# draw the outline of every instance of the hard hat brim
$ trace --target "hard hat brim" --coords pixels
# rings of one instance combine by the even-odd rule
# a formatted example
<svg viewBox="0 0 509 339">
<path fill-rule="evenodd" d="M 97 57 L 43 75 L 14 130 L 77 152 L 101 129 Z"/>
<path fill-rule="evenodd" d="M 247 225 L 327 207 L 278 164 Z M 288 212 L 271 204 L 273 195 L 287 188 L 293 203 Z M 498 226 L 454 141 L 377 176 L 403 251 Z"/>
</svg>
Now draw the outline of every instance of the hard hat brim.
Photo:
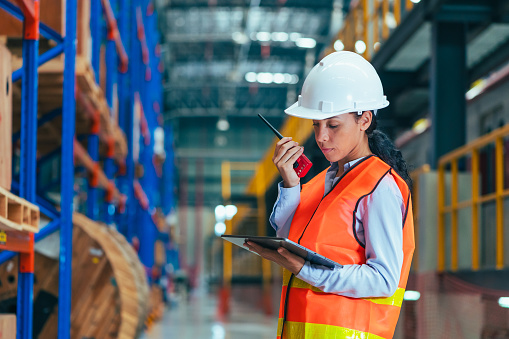
<svg viewBox="0 0 509 339">
<path fill-rule="evenodd" d="M 334 117 L 335 116 L 347 113 L 351 113 L 361 111 L 366 111 L 385 108 L 390 104 L 387 100 L 379 107 L 375 107 L 368 109 L 355 110 L 350 108 L 334 112 L 325 113 L 321 111 L 307 108 L 301 106 L 300 107 L 298 101 L 284 111 L 286 114 L 300 118 L 316 120 L 322 120 Z"/>
</svg>

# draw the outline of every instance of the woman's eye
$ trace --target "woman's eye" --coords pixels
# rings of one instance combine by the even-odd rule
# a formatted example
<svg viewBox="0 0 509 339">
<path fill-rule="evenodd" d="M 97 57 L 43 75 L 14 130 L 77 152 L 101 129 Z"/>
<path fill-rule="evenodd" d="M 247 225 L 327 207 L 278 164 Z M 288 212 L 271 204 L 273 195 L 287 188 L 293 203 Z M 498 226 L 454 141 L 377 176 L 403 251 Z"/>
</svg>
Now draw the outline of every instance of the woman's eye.
<svg viewBox="0 0 509 339">
<path fill-rule="evenodd" d="M 313 126 L 316 127 L 318 126 L 318 123 L 313 123 Z"/>
<path fill-rule="evenodd" d="M 334 129 L 338 127 L 338 125 L 329 125 L 329 128 Z"/>
</svg>

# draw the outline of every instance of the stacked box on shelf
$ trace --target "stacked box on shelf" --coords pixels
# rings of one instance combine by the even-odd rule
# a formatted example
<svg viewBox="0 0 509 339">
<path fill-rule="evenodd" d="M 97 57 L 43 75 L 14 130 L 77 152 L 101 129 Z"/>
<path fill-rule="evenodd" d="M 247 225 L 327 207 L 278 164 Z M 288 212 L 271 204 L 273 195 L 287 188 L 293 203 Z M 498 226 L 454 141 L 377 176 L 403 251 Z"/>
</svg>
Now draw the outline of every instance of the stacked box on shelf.
<svg viewBox="0 0 509 339">
<path fill-rule="evenodd" d="M 10 53 L 6 47 L 2 44 L 0 44 L 0 186 L 10 191 L 12 175 L 11 173 L 12 163 L 12 102 L 11 61 Z"/>
</svg>

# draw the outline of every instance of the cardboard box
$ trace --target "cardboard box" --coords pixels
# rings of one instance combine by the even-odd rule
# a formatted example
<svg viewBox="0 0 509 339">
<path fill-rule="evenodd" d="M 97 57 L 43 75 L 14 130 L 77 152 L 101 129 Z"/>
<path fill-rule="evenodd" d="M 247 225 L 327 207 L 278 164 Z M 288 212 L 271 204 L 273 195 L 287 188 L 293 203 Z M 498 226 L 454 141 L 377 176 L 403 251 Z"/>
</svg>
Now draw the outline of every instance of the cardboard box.
<svg viewBox="0 0 509 339">
<path fill-rule="evenodd" d="M 12 178 L 12 83 L 11 54 L 5 45 L 0 44 L 0 186 L 10 191 Z"/>
</svg>

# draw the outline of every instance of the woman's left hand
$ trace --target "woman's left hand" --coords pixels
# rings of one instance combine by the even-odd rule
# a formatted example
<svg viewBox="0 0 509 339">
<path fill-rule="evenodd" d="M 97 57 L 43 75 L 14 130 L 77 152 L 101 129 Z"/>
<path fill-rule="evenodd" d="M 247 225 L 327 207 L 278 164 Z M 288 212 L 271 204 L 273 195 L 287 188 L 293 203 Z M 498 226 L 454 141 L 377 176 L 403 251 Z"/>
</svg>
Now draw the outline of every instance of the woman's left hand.
<svg viewBox="0 0 509 339">
<path fill-rule="evenodd" d="M 298 275 L 305 263 L 304 259 L 292 253 L 285 248 L 281 247 L 276 250 L 269 249 L 250 241 L 248 241 L 243 245 L 250 250 L 257 253 L 262 257 L 275 263 L 285 268 L 294 274 L 294 275 Z"/>
</svg>

